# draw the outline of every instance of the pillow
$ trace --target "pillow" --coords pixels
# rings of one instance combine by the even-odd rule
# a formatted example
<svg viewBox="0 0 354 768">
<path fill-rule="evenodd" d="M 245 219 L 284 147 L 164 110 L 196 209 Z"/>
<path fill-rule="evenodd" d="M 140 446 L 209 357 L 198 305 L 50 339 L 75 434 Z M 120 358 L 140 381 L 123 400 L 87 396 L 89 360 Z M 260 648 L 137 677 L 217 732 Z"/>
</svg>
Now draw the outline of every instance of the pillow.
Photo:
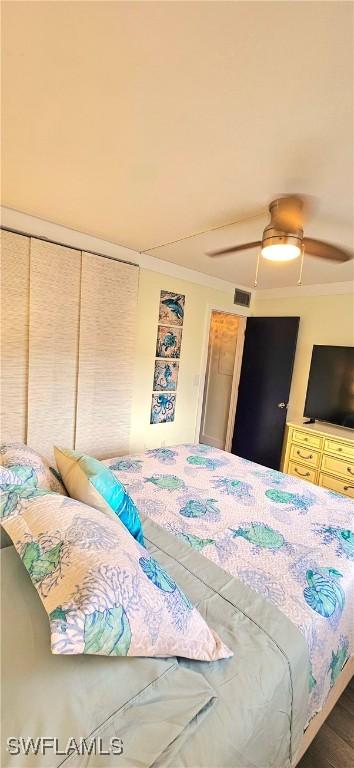
<svg viewBox="0 0 354 768">
<path fill-rule="evenodd" d="M 37 479 L 35 474 L 31 468 L 20 465 L 10 469 L 1 467 L 0 468 L 0 517 L 6 517 L 16 510 L 20 512 L 22 500 L 55 492 L 49 492 L 45 489 L 37 487 Z"/>
<path fill-rule="evenodd" d="M 40 488 L 66 495 L 65 489 L 55 469 L 51 467 L 44 457 L 28 446 L 20 443 L 5 443 L 0 446 L 0 465 L 11 470 L 15 473 L 20 476 L 22 483 L 32 482 Z"/>
<path fill-rule="evenodd" d="M 58 468 L 70 496 L 109 515 L 115 519 L 117 516 L 139 543 L 144 544 L 141 522 L 138 510 L 125 488 L 109 468 L 104 465 L 98 460 L 75 451 L 67 449 L 62 449 L 55 447 L 54 451 Z"/>
<path fill-rule="evenodd" d="M 229 657 L 232 653 L 209 627 L 178 586 L 168 574 L 130 534 L 120 521 L 75 500 L 55 494 L 45 494 L 37 497 L 27 497 L 6 517 L 2 519 L 2 525 L 12 540 L 48 613 L 51 633 L 51 649 L 54 654 L 94 654 L 112 656 L 176 656 L 209 661 Z"/>
<path fill-rule="evenodd" d="M 36 475 L 33 468 L 20 465 L 14 465 L 14 467 L 5 467 L 0 465 L 0 487 L 3 488 L 10 485 L 18 486 L 28 482 L 31 485 L 36 485 L 37 481 Z"/>
<path fill-rule="evenodd" d="M 16 483 L 18 480 L 17 476 L 9 470 L 5 469 L 0 466 L 0 491 L 12 480 Z M 0 534 L 0 549 L 10 546 L 12 543 L 5 530 L 1 527 Z M 1 492 L 0 497 L 0 513 L 1 515 L 2 500 L 3 500 Z"/>
</svg>

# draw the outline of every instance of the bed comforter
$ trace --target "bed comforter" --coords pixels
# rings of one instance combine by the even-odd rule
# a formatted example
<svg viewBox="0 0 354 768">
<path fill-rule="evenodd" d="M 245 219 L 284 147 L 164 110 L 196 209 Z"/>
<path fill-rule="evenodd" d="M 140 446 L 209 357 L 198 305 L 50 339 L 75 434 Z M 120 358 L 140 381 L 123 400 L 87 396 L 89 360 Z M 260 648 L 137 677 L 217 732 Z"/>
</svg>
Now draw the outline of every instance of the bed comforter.
<svg viewBox="0 0 354 768">
<path fill-rule="evenodd" d="M 57 768 L 67 766 L 73 768 L 183 768 L 289 768 L 302 736 L 307 697 L 307 652 L 304 638 L 294 625 L 268 601 L 193 550 L 150 520 L 145 520 L 145 544 L 153 555 L 173 576 L 212 627 L 217 627 L 221 636 L 234 652 L 234 657 L 216 662 L 197 662 L 180 659 L 52 655 L 50 651 L 49 627 L 46 613 L 15 549 L 11 546 L 1 551 L 2 588 L 2 652 L 6 661 L 2 670 L 2 692 L 3 700 L 1 765 L 5 768 Z M 63 752 L 72 738 L 79 745 L 84 738 L 88 749 L 95 738 L 109 754 L 90 753 L 59 755 L 49 748 L 46 753 L 10 755 L 6 750 L 7 738 L 31 738 L 35 742 L 40 736 L 55 737 Z M 112 737 L 123 741 L 123 754 L 109 755 Z"/>
<path fill-rule="evenodd" d="M 354 650 L 354 503 L 347 498 L 208 446 L 187 444 L 173 447 L 149 450 L 142 454 L 111 459 L 105 462 L 126 486 L 142 514 L 146 516 L 232 576 L 240 580 L 272 603 L 299 629 L 306 641 L 310 661 L 308 671 L 309 700 L 307 720 L 320 710 L 345 663 Z"/>
</svg>

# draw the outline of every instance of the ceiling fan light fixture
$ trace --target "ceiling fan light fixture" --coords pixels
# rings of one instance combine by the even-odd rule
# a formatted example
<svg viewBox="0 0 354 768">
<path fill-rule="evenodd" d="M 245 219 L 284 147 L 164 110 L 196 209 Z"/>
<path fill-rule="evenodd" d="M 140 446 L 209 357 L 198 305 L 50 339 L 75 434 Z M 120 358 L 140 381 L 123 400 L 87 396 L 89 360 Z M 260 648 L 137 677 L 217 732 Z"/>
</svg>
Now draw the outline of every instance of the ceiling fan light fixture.
<svg viewBox="0 0 354 768">
<path fill-rule="evenodd" d="M 283 234 L 284 235 L 274 235 L 269 237 L 263 238 L 261 253 L 264 258 L 271 261 L 285 262 L 293 260 L 299 257 L 301 253 L 301 238 L 296 236 Z"/>
<path fill-rule="evenodd" d="M 266 259 L 272 261 L 285 262 L 293 260 L 297 258 L 301 254 L 301 249 L 297 245 L 289 244 L 271 244 L 262 247 L 262 256 Z"/>
</svg>

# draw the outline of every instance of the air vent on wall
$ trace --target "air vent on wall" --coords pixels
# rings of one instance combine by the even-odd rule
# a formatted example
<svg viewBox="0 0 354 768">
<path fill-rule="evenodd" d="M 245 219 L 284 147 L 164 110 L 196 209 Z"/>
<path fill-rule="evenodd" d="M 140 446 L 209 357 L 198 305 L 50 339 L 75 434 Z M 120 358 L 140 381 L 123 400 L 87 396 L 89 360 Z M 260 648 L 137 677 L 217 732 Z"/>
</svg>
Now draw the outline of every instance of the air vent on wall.
<svg viewBox="0 0 354 768">
<path fill-rule="evenodd" d="M 241 290 L 236 288 L 235 290 L 234 299 L 234 304 L 237 304 L 245 307 L 249 307 L 250 305 L 251 297 L 251 293 L 246 291 Z"/>
</svg>

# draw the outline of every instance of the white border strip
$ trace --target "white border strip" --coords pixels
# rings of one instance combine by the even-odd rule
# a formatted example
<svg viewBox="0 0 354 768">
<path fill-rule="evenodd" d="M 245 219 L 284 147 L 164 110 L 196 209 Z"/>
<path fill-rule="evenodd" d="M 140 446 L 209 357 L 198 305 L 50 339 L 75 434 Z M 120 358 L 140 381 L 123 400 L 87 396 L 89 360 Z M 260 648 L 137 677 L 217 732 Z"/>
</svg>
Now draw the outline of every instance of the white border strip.
<svg viewBox="0 0 354 768">
<path fill-rule="evenodd" d="M 94 251 L 110 257 L 124 261 L 129 261 L 138 264 L 138 255 L 136 251 L 124 247 L 55 223 L 2 206 L 1 209 L 1 225 L 35 237 L 40 237 L 60 243 L 79 250 Z"/>
<path fill-rule="evenodd" d="M 164 274 L 183 280 L 223 291 L 233 297 L 236 287 L 252 293 L 249 288 L 238 283 L 237 284 L 190 269 L 128 248 L 78 231 L 7 207 L 1 206 L 1 226 L 34 236 L 42 237 L 80 250 L 91 251 L 123 261 L 134 263 L 145 269 Z"/>
<path fill-rule="evenodd" d="M 257 295 L 257 299 L 276 299 L 306 296 L 334 295 L 345 294 L 354 294 L 354 281 L 350 280 L 350 281 L 330 283 L 307 285 L 269 289 L 259 289 L 256 291 Z"/>
<path fill-rule="evenodd" d="M 149 254 L 136 251 L 112 242 L 87 234 L 78 231 L 1 205 L 0 212 L 2 226 L 32 235 L 49 239 L 72 247 L 81 250 L 91 251 L 127 262 L 132 262 L 145 269 L 222 291 L 233 297 L 236 287 L 251 293 L 251 304 L 255 295 L 262 299 L 272 299 L 305 296 L 349 294 L 354 294 L 354 281 L 288 287 L 269 289 L 254 289 L 239 283 L 234 283 L 167 261 L 157 258 Z"/>
</svg>

